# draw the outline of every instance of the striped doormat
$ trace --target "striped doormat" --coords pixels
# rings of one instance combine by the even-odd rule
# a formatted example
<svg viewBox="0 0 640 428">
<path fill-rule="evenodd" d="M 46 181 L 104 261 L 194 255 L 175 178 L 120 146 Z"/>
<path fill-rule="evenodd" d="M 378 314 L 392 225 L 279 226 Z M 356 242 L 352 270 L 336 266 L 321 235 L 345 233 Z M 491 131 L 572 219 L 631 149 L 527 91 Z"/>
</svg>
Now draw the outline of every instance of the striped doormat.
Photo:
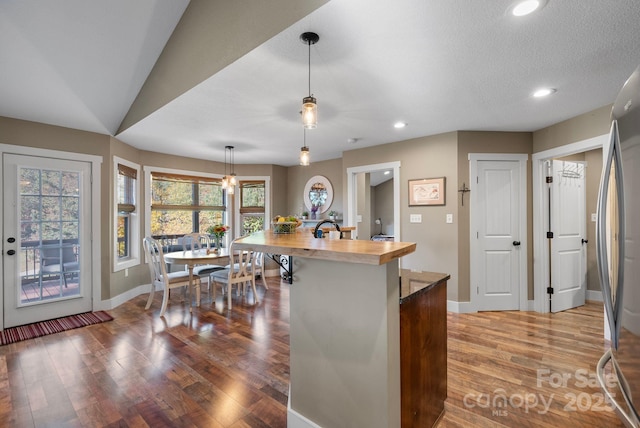
<svg viewBox="0 0 640 428">
<path fill-rule="evenodd" d="M 22 326 L 14 327 L 0 331 L 0 345 L 4 345 L 60 332 L 99 323 L 109 321 L 114 319 L 109 314 L 103 311 L 98 311 L 94 312 L 90 312 L 74 315 L 52 320 L 39 322 Z"/>
</svg>

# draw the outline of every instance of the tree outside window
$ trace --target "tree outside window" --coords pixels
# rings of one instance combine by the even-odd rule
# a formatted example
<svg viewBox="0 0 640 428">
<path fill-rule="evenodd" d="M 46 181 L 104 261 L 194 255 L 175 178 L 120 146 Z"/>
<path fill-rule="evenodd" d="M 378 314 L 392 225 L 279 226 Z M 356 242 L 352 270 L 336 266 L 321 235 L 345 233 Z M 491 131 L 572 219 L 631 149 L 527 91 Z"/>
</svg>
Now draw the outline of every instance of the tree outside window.
<svg viewBox="0 0 640 428">
<path fill-rule="evenodd" d="M 240 181 L 239 185 L 240 189 L 240 212 L 242 232 L 242 236 L 248 234 L 265 229 L 265 181 L 253 180 L 255 181 Z"/>
</svg>

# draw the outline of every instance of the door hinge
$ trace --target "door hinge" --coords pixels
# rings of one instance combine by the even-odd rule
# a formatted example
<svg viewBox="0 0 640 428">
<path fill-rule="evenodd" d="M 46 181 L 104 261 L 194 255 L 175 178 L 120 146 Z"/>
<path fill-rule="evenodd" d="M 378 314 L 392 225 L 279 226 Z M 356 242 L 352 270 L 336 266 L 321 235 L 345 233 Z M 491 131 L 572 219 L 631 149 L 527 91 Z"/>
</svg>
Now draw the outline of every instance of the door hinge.
<svg viewBox="0 0 640 428">
<path fill-rule="evenodd" d="M 547 176 L 546 179 L 546 183 L 551 184 L 549 183 L 553 183 L 553 177 L 551 176 Z"/>
<path fill-rule="evenodd" d="M 554 294 L 554 290 L 553 287 L 548 287 L 547 290 L 547 294 Z"/>
<path fill-rule="evenodd" d="M 475 233 L 477 234 L 477 239 L 479 239 L 479 232 Z"/>
<path fill-rule="evenodd" d="M 477 294 L 479 294 L 479 286 L 477 286 Z"/>
<path fill-rule="evenodd" d="M 553 239 L 554 235 L 553 232 L 547 232 L 547 238 L 549 239 Z"/>
</svg>

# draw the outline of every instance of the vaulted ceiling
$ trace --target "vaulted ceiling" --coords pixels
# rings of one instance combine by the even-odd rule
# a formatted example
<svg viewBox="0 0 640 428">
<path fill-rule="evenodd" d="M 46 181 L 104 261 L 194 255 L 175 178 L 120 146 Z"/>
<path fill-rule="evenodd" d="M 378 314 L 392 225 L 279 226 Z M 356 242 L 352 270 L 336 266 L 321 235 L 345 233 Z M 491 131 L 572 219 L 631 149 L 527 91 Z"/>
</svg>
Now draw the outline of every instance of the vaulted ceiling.
<svg viewBox="0 0 640 428">
<path fill-rule="evenodd" d="M 302 98 L 308 94 L 308 47 L 298 39 L 305 30 L 319 33 L 320 41 L 311 47 L 311 91 L 318 100 L 318 127 L 305 135 L 314 161 L 340 157 L 343 151 L 457 130 L 534 131 L 611 103 L 625 80 L 640 63 L 640 4 L 635 0 L 549 0 L 542 10 L 518 19 L 508 13 L 512 0 L 397 0 L 389 3 L 360 0 L 275 0 L 271 1 L 153 0 L 5 0 L 0 3 L 0 115 L 107 134 L 140 149 L 221 161 L 227 144 L 235 146 L 235 163 L 270 163 L 289 166 L 296 164 L 304 136 L 299 114 Z M 554 87 L 558 92 L 546 98 L 532 98 L 531 93 L 540 87 Z M 392 127 L 397 120 L 408 124 L 403 130 Z"/>
</svg>

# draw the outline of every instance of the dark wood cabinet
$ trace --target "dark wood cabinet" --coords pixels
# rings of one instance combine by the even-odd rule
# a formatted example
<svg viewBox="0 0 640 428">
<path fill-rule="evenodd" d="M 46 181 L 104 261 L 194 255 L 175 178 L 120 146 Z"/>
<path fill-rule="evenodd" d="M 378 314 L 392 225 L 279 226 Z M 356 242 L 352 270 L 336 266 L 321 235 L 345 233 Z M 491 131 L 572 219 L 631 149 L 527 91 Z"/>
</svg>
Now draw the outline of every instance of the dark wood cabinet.
<svg viewBox="0 0 640 428">
<path fill-rule="evenodd" d="M 447 396 L 447 348 L 446 285 L 450 275 L 427 272 L 413 272 L 403 270 L 401 274 L 400 325 L 401 396 L 401 428 L 432 427 L 444 411 L 444 402 Z"/>
</svg>

